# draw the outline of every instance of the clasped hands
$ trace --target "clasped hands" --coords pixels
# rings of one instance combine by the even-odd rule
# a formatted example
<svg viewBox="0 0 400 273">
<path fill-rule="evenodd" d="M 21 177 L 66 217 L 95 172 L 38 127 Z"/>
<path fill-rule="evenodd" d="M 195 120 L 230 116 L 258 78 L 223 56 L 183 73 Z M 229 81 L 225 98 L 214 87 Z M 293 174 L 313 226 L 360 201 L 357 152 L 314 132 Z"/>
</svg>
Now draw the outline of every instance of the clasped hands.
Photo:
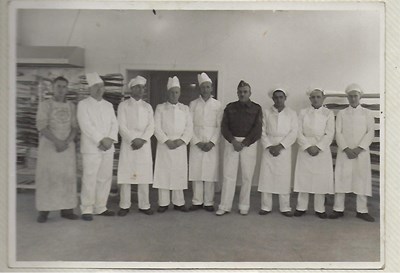
<svg viewBox="0 0 400 273">
<path fill-rule="evenodd" d="M 171 150 L 175 149 L 185 144 L 185 142 L 181 139 L 180 139 L 170 140 L 170 139 L 165 142 L 165 143 L 168 147 Z"/>
<path fill-rule="evenodd" d="M 141 138 L 136 138 L 131 141 L 131 146 L 132 150 L 137 150 L 141 148 L 145 143 L 147 141 Z"/>
<path fill-rule="evenodd" d="M 349 159 L 353 159 L 357 158 L 359 154 L 363 151 L 363 148 L 359 147 L 357 147 L 353 149 L 351 149 L 347 147 L 347 148 L 344 149 L 344 151 Z"/>
<path fill-rule="evenodd" d="M 282 149 L 284 149 L 284 146 L 281 144 L 277 144 L 279 145 L 275 145 L 267 147 L 267 148 L 272 156 L 275 157 L 279 156 Z"/>
<path fill-rule="evenodd" d="M 210 141 L 211 142 L 198 142 L 196 145 L 198 148 L 204 152 L 207 152 L 211 150 L 215 145 L 214 143 Z"/>
<path fill-rule="evenodd" d="M 313 157 L 318 155 L 320 151 L 320 150 L 317 146 L 313 145 L 315 146 L 311 146 L 306 149 L 306 150 L 309 154 L 310 156 L 314 156 Z"/>
<path fill-rule="evenodd" d="M 233 145 L 234 149 L 236 152 L 240 152 L 245 146 L 242 142 L 240 142 L 235 139 L 233 139 L 231 143 Z"/>
<path fill-rule="evenodd" d="M 111 138 L 107 137 L 103 138 L 99 143 L 98 148 L 103 151 L 107 151 L 108 150 L 112 147 L 113 143 L 113 140 Z"/>
<path fill-rule="evenodd" d="M 61 152 L 65 151 L 68 148 L 69 144 L 68 146 L 68 141 L 66 140 L 58 140 L 54 141 L 54 142 L 56 149 L 57 152 Z"/>
</svg>

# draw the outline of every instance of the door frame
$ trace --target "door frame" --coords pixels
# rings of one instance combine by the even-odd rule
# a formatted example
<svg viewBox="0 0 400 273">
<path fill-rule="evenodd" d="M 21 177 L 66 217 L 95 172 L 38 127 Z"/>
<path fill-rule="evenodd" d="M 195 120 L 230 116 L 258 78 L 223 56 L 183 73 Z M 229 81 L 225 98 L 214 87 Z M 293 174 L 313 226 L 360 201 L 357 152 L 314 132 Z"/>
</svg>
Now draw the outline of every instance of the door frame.
<svg viewBox="0 0 400 273">
<path fill-rule="evenodd" d="M 218 95 L 218 100 L 222 103 L 224 100 L 224 92 L 221 90 L 224 90 L 225 68 L 223 65 L 219 64 L 200 63 L 184 64 L 142 64 L 124 63 L 119 65 L 119 71 L 125 78 L 127 74 L 127 70 L 134 70 L 167 71 L 217 71 L 218 73 L 218 86 L 216 91 Z M 125 84 L 127 84 L 127 79 L 125 79 Z"/>
</svg>

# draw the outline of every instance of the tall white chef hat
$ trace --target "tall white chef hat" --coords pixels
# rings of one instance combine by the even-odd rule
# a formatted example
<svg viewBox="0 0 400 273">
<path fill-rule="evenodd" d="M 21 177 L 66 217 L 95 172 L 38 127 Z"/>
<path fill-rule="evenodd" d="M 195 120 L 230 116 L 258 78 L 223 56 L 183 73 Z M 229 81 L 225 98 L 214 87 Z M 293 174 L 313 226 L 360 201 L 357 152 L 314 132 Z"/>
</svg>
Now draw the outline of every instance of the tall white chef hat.
<svg viewBox="0 0 400 273">
<path fill-rule="evenodd" d="M 93 72 L 91 73 L 87 73 L 86 76 L 86 80 L 88 84 L 89 88 L 90 87 L 94 85 L 99 83 L 103 83 L 104 85 L 104 81 L 102 80 L 97 72 Z"/>
<path fill-rule="evenodd" d="M 134 86 L 139 85 L 145 85 L 147 81 L 145 78 L 139 75 L 134 78 L 129 81 L 128 86 L 129 89 Z"/>
<path fill-rule="evenodd" d="M 311 95 L 314 91 L 318 91 L 322 92 L 323 96 L 325 94 L 324 90 L 321 88 L 312 88 L 306 91 L 307 96 L 311 96 Z"/>
<path fill-rule="evenodd" d="M 179 80 L 177 76 L 175 76 L 172 78 L 170 77 L 168 78 L 167 89 L 168 90 L 174 87 L 179 87 L 180 89 L 180 84 Z"/>
<path fill-rule="evenodd" d="M 364 95 L 363 94 L 362 88 L 357 84 L 353 83 L 349 85 L 348 85 L 345 90 L 346 95 L 347 94 L 352 91 L 356 91 L 360 93 L 360 95 Z"/>
<path fill-rule="evenodd" d="M 203 73 L 197 75 L 199 86 L 204 82 L 208 82 L 212 83 L 212 81 L 207 74 L 203 72 Z"/>
<path fill-rule="evenodd" d="M 274 93 L 274 92 L 279 91 L 283 92 L 287 98 L 288 96 L 288 92 L 282 88 L 275 88 L 271 90 L 268 92 L 269 97 L 272 98 Z"/>
</svg>

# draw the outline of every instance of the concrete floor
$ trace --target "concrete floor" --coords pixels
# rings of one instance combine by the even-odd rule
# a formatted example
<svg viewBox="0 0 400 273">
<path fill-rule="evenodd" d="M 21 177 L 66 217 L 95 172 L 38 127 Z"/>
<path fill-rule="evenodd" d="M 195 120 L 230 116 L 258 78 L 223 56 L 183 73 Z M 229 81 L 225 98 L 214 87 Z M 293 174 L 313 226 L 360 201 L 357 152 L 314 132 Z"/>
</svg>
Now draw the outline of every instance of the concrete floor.
<svg viewBox="0 0 400 273">
<path fill-rule="evenodd" d="M 96 216 L 91 223 L 80 220 L 72 221 L 61 218 L 58 212 L 52 212 L 47 223 L 41 224 L 36 222 L 37 213 L 34 204 L 34 193 L 31 189 L 19 192 L 17 196 L 17 261 L 129 261 L 224 262 L 234 261 L 269 262 L 378 262 L 380 257 L 379 197 L 375 197 L 369 200 L 370 212 L 377 220 L 373 223 L 365 222 L 355 217 L 354 207 L 355 199 L 351 194 L 347 199 L 345 217 L 334 220 L 323 220 L 316 217 L 311 209 L 305 216 L 289 218 L 282 216 L 277 209 L 277 199 L 274 200 L 274 212 L 265 216 L 258 215 L 260 195 L 254 187 L 251 198 L 251 208 L 248 216 L 242 216 L 237 213 L 237 195 L 234 201 L 234 210 L 229 214 L 219 217 L 203 210 L 187 213 L 175 211 L 171 207 L 166 213 L 149 216 L 137 213 L 137 203 L 136 194 L 132 194 L 133 206 L 126 217 L 108 217 Z M 109 200 L 109 209 L 118 210 L 118 196 L 111 196 Z M 156 209 L 157 192 L 151 189 L 152 206 Z M 332 211 L 333 196 L 327 199 L 327 211 Z M 188 189 L 185 194 L 189 205 L 191 193 Z M 294 208 L 296 195 L 293 193 L 291 203 Z M 217 192 L 216 199 L 218 204 L 221 196 Z M 312 208 L 312 198 L 310 198 L 310 208 Z"/>
</svg>

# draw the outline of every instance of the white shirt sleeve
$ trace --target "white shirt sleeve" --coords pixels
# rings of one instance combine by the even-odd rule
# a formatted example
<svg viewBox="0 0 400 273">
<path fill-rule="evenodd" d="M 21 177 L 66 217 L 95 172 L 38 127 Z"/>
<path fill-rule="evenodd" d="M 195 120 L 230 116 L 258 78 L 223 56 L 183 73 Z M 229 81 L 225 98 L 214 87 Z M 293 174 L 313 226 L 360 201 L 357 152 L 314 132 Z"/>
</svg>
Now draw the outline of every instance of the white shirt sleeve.
<svg viewBox="0 0 400 273">
<path fill-rule="evenodd" d="M 90 119 L 87 111 L 88 105 L 86 105 L 85 101 L 82 101 L 78 103 L 77 114 L 78 123 L 81 131 L 83 133 L 88 137 L 95 143 L 99 143 L 104 137 L 100 132 L 96 130 L 96 129 L 90 121 Z"/>
</svg>

